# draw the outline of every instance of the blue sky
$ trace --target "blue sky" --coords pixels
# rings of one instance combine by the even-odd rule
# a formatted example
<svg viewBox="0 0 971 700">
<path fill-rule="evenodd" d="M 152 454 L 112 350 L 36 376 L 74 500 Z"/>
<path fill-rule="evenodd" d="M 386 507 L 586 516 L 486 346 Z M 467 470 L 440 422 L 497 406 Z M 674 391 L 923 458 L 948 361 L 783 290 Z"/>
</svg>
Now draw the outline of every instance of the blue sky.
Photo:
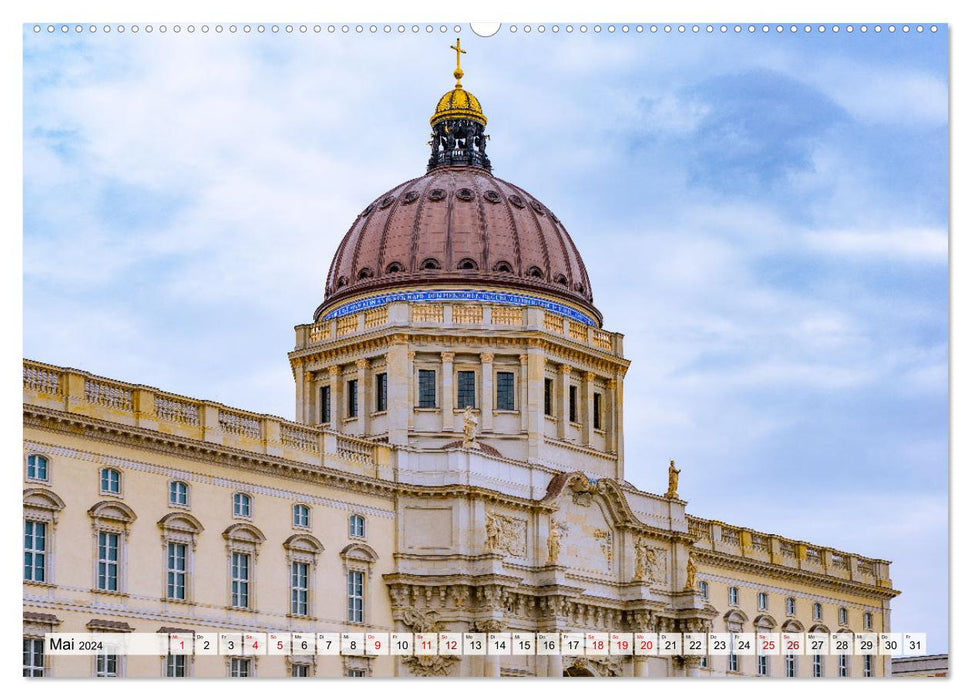
<svg viewBox="0 0 971 700">
<path fill-rule="evenodd" d="M 534 193 L 564 221 L 584 257 L 606 328 L 623 333 L 631 366 L 626 385 L 627 479 L 648 492 L 664 490 L 667 459 L 677 459 L 689 512 L 894 561 L 893 628 L 928 632 L 931 652 L 947 650 L 947 180 L 948 76 L 946 28 L 936 33 L 713 33 L 501 33 L 485 40 L 464 28 L 464 85 L 478 96 L 488 117 L 494 173 Z M 429 117 L 439 96 L 452 85 L 454 33 L 300 34 L 36 34 L 24 33 L 24 356 L 290 418 L 294 391 L 285 353 L 293 347 L 293 325 L 307 321 L 319 302 L 330 258 L 357 213 L 381 192 L 424 171 Z"/>
</svg>

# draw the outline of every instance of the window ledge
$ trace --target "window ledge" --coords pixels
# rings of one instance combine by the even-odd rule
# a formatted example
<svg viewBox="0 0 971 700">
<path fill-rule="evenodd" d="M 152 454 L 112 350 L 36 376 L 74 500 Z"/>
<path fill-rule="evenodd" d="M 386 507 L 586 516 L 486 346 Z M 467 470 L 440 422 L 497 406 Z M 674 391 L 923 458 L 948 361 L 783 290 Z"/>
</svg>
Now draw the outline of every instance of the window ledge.
<svg viewBox="0 0 971 700">
<path fill-rule="evenodd" d="M 461 415 L 465 412 L 465 408 L 453 408 L 453 414 L 457 415 Z M 472 411 L 474 415 L 480 415 L 481 412 L 479 407 L 472 407 Z"/>
<path fill-rule="evenodd" d="M 129 594 L 125 592 L 106 590 L 102 589 L 93 588 L 89 591 L 94 594 L 111 596 L 115 597 L 124 598 L 128 598 Z"/>
<path fill-rule="evenodd" d="M 387 415 L 388 412 L 387 409 L 370 413 L 371 417 L 378 417 Z"/>
<path fill-rule="evenodd" d="M 497 409 L 493 410 L 493 415 L 516 415 L 520 413 L 518 410 L 512 409 Z"/>
<path fill-rule="evenodd" d="M 437 407 L 419 407 L 415 406 L 413 410 L 417 413 L 430 413 L 439 414 L 441 413 L 441 409 Z"/>
<path fill-rule="evenodd" d="M 56 588 L 57 584 L 47 581 L 37 581 L 25 579 L 23 581 L 24 585 L 30 585 L 48 588 Z"/>
<path fill-rule="evenodd" d="M 161 602 L 168 603 L 172 603 L 184 605 L 194 605 L 195 603 L 191 600 L 187 599 L 183 599 L 173 598 L 163 596 L 160 599 Z"/>
<path fill-rule="evenodd" d="M 342 424 L 347 424 L 358 420 L 358 416 L 351 416 L 341 419 Z"/>
</svg>

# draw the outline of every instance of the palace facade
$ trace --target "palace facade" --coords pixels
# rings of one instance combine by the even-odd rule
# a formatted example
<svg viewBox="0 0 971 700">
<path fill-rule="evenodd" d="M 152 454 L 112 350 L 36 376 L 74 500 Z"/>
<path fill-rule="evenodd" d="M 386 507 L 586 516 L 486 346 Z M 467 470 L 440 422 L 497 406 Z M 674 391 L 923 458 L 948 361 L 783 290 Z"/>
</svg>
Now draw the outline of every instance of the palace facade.
<svg viewBox="0 0 971 700">
<path fill-rule="evenodd" d="M 688 514 L 672 462 L 666 494 L 649 493 L 624 480 L 624 336 L 604 329 L 581 254 L 553 210 L 516 185 L 495 177 L 486 150 L 486 118 L 476 97 L 463 88 L 458 65 L 455 86 L 439 100 L 431 120 L 431 151 L 426 174 L 393 187 L 366 205 L 340 244 L 327 277 L 324 300 L 297 333 L 289 358 L 295 382 L 295 421 L 28 360 L 24 361 L 24 675 L 63 677 L 504 676 L 890 676 L 890 657 L 840 656 L 540 656 L 52 656 L 42 652 L 45 632 L 205 632 L 470 631 L 877 632 L 890 630 L 890 562 Z"/>
</svg>

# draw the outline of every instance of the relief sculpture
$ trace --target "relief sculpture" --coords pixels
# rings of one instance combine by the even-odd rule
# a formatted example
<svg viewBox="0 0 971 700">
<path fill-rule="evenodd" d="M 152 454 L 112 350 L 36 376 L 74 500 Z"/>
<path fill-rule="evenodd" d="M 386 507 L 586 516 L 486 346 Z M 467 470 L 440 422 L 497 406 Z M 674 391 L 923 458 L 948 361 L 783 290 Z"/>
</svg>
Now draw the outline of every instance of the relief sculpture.
<svg viewBox="0 0 971 700">
<path fill-rule="evenodd" d="M 504 553 L 517 557 L 525 556 L 526 549 L 526 521 L 501 514 L 486 512 L 486 532 L 485 547 L 487 551 L 498 553 Z"/>
</svg>

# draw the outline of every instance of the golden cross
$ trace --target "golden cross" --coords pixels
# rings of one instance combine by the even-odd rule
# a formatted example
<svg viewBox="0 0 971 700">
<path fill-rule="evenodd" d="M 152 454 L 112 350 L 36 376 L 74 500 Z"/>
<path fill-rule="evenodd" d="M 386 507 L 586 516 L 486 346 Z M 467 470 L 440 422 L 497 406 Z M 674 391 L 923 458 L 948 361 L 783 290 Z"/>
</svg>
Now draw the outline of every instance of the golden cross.
<svg viewBox="0 0 971 700">
<path fill-rule="evenodd" d="M 467 52 L 461 49 L 460 39 L 457 37 L 455 46 L 449 46 L 452 50 L 456 51 L 456 69 L 453 75 L 456 79 L 456 87 L 461 87 L 460 81 L 464 74 L 460 66 L 460 55 Z"/>
</svg>

